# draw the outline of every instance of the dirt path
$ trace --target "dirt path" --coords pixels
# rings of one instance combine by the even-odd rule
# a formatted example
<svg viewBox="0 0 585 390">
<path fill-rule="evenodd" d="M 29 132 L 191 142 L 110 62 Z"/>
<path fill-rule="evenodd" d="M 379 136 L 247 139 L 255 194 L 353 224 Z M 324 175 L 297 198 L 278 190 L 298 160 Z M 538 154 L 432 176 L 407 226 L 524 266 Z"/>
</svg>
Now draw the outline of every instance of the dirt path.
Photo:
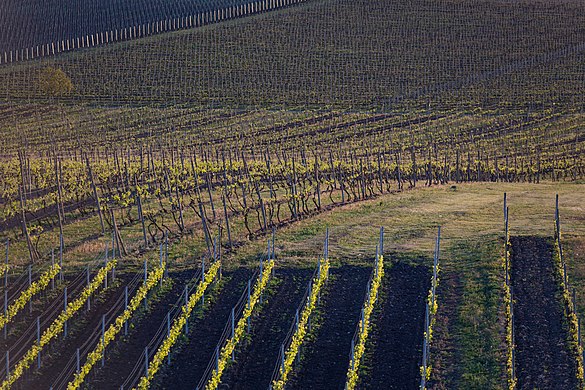
<svg viewBox="0 0 585 390">
<path fill-rule="evenodd" d="M 516 366 L 519 389 L 576 389 L 578 385 L 576 378 L 576 365 L 567 345 L 568 332 L 564 322 L 564 313 L 558 297 L 561 288 L 555 279 L 552 256 L 553 247 L 549 239 L 539 237 L 512 237 L 511 278 L 515 302 L 514 313 L 514 320 L 516 347 Z"/>
<path fill-rule="evenodd" d="M 288 387 L 292 389 L 339 389 L 344 387 L 345 379 L 349 361 L 351 342 L 364 300 L 366 288 L 366 283 L 371 272 L 371 267 L 342 266 L 338 268 L 332 268 L 330 272 L 332 276 L 327 292 L 323 297 L 320 309 L 323 317 L 321 326 L 316 332 L 314 341 L 307 343 L 302 355 L 300 368 Z"/>
<path fill-rule="evenodd" d="M 417 389 L 420 379 L 420 373 L 419 369 L 422 358 L 422 347 L 424 327 L 425 302 L 430 286 L 430 272 L 425 266 L 416 266 L 402 262 L 397 262 L 385 274 L 382 291 L 378 307 L 374 312 L 373 319 L 373 327 L 367 347 L 367 356 L 364 362 L 365 373 L 360 373 L 360 389 Z"/>
<path fill-rule="evenodd" d="M 294 318 L 295 312 L 308 285 L 312 270 L 292 269 L 277 269 L 276 277 L 280 279 L 280 283 L 268 298 L 260 314 L 252 324 L 252 333 L 250 341 L 236 356 L 236 364 L 225 374 L 223 383 L 229 385 L 229 389 L 241 389 L 252 390 L 268 388 L 272 372 L 279 353 L 280 344 L 285 337 Z"/>
</svg>

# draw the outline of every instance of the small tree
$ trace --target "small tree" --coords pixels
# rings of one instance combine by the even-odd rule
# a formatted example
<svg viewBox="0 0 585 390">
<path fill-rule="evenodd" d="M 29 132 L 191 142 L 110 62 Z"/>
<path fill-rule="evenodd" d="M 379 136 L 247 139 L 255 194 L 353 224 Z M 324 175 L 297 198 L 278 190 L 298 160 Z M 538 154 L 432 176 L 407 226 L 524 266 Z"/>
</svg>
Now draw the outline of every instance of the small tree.
<svg viewBox="0 0 585 390">
<path fill-rule="evenodd" d="M 39 85 L 42 92 L 49 97 L 58 97 L 70 93 L 73 89 L 73 84 L 71 80 L 61 69 L 56 69 L 51 67 L 47 67 L 41 71 L 39 78 Z"/>
</svg>

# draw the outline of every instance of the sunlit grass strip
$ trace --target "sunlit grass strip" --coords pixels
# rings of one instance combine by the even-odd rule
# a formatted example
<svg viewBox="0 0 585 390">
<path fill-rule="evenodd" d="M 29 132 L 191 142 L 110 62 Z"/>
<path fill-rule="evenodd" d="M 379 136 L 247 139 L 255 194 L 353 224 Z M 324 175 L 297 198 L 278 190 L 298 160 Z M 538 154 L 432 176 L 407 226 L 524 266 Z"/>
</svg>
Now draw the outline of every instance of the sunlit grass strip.
<svg viewBox="0 0 585 390">
<path fill-rule="evenodd" d="M 51 268 L 41 275 L 41 277 L 30 285 L 27 289 L 23 291 L 13 304 L 8 307 L 6 314 L 0 315 L 0 329 L 7 325 L 26 305 L 31 300 L 33 296 L 44 290 L 55 276 L 59 273 L 61 267 L 57 264 L 53 264 Z M 0 268 L 0 275 L 2 275 L 2 271 Z"/>
<path fill-rule="evenodd" d="M 93 367 L 103 356 L 107 347 L 114 339 L 124 326 L 124 323 L 129 320 L 145 298 L 150 290 L 157 285 L 160 280 L 164 275 L 166 266 L 163 262 L 156 270 L 149 275 L 146 281 L 139 289 L 136 294 L 131 300 L 126 309 L 122 314 L 117 317 L 114 323 L 112 323 L 95 349 L 89 353 L 85 363 L 78 373 L 75 373 L 74 379 L 67 386 L 68 390 L 78 389 L 83 383 L 85 379 Z"/>
<path fill-rule="evenodd" d="M 152 361 L 149 365 L 148 375 L 141 377 L 137 387 L 140 389 L 148 389 L 152 380 L 162 365 L 164 360 L 168 355 L 174 345 L 181 335 L 186 323 L 190 317 L 193 310 L 217 275 L 221 266 L 221 262 L 215 261 L 207 272 L 203 281 L 199 283 L 196 290 L 189 298 L 187 304 L 182 307 L 182 314 L 174 320 L 169 335 L 159 347 Z"/>
<path fill-rule="evenodd" d="M 556 227 L 559 224 L 555 224 L 555 239 L 553 253 L 553 261 L 556 271 L 556 277 L 560 282 L 562 290 L 563 310 L 565 314 L 567 321 L 569 335 L 568 339 L 569 347 L 576 360 L 576 367 L 577 369 L 576 376 L 579 382 L 579 387 L 584 388 L 584 374 L 583 349 L 579 342 L 579 328 L 577 315 L 573 309 L 573 305 L 568 285 L 565 280 L 564 269 L 561 252 L 560 237 L 560 232 L 556 231 Z"/>
<path fill-rule="evenodd" d="M 47 344 L 64 330 L 64 325 L 79 309 L 83 307 L 88 298 L 100 287 L 110 271 L 116 266 L 117 260 L 112 260 L 102 267 L 98 272 L 89 285 L 84 288 L 79 297 L 67 305 L 66 310 L 62 311 L 58 317 L 53 322 L 44 332 L 41 337 L 39 343 L 34 344 L 17 364 L 12 372 L 1 384 L 0 390 L 7 390 L 22 376 L 24 372 L 30 365 Z"/>
<path fill-rule="evenodd" d="M 316 306 L 319 293 L 327 279 L 329 270 L 329 260 L 327 259 L 321 261 L 320 273 L 317 279 L 313 281 L 313 286 L 307 302 L 302 311 L 297 328 L 294 334 L 290 345 L 285 353 L 284 363 L 280 371 L 280 379 L 272 381 L 272 390 L 283 390 L 287 382 L 289 376 L 292 370 L 293 363 L 301 345 L 302 345 L 307 334 L 307 330 L 309 318 Z"/>
<path fill-rule="evenodd" d="M 372 281 L 367 299 L 364 303 L 363 310 L 363 319 L 359 328 L 359 332 L 358 343 L 354 346 L 353 355 L 353 359 L 350 360 L 346 381 L 346 390 L 351 390 L 355 389 L 358 379 L 358 372 L 361 359 L 365 351 L 365 345 L 368 337 L 370 326 L 370 318 L 377 300 L 379 288 L 381 284 L 384 273 L 383 255 L 378 257 L 376 272 L 374 279 Z"/>
<path fill-rule="evenodd" d="M 274 260 L 269 260 L 266 264 L 258 280 L 255 285 L 249 301 L 240 318 L 234 331 L 234 336 L 227 340 L 226 344 L 222 349 L 220 353 L 217 368 L 212 373 L 211 377 L 205 386 L 206 390 L 216 390 L 221 382 L 221 377 L 224 371 L 231 359 L 234 350 L 241 340 L 243 338 L 247 324 L 248 319 L 252 314 L 255 307 L 259 300 L 262 293 L 269 281 L 274 264 Z"/>
</svg>

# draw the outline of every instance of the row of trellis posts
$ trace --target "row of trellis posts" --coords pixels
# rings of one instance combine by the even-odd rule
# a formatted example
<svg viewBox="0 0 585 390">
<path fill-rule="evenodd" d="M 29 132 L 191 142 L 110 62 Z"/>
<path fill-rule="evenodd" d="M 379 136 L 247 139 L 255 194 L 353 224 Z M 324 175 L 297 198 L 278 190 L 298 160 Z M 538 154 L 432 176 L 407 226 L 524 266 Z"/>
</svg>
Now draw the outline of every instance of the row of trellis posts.
<svg viewBox="0 0 585 390">
<path fill-rule="evenodd" d="M 209 257 L 209 265 L 219 261 L 220 265 L 215 281 L 221 280 L 221 263 L 222 259 L 221 244 L 221 234 L 220 232 L 214 240 L 213 251 L 209 256 L 204 256 L 201 262 L 201 266 L 197 271 L 192 279 L 186 282 L 184 287 L 183 292 L 178 298 L 163 320 L 158 332 L 152 338 L 137 361 L 131 373 L 120 387 L 120 390 L 134 388 L 138 385 L 140 379 L 144 376 L 148 377 L 150 366 L 150 359 L 154 357 L 158 349 L 163 343 L 165 339 L 171 335 L 171 325 L 182 313 L 183 308 L 188 304 L 189 298 L 196 289 L 199 282 L 204 282 L 206 274 L 206 258 Z M 189 321 L 186 321 L 183 331 L 185 335 L 189 335 Z M 200 303 L 202 308 L 205 302 L 205 292 L 203 292 Z M 166 360 L 169 366 L 171 363 L 171 354 L 169 353 Z"/>
<path fill-rule="evenodd" d="M 427 372 L 430 362 L 430 346 L 432 335 L 431 331 L 433 323 L 434 311 L 433 309 L 436 304 L 436 290 L 438 283 L 439 262 L 441 231 L 440 225 L 438 228 L 433 261 L 433 272 L 429 297 L 426 303 L 425 316 L 425 329 L 422 352 L 423 352 L 420 388 L 422 390 L 426 389 L 427 383 Z"/>
<path fill-rule="evenodd" d="M 219 371 L 219 365 L 222 349 L 230 339 L 235 338 L 236 325 L 242 316 L 246 308 L 250 308 L 252 292 L 252 284 L 254 280 L 261 281 L 264 270 L 264 261 L 261 257 L 259 267 L 254 272 L 251 278 L 249 278 L 246 286 L 236 305 L 232 307 L 230 315 L 225 325 L 221 336 L 216 346 L 212 357 L 209 362 L 207 367 L 198 384 L 196 389 L 205 389 L 208 382 L 212 377 L 214 371 Z M 275 231 L 273 228 L 272 235 L 272 239 L 268 241 L 266 256 L 266 263 L 276 259 L 275 250 Z M 249 316 L 247 319 L 247 332 L 249 335 L 251 328 L 251 324 Z M 235 361 L 235 348 L 231 356 L 232 361 Z M 270 277 L 274 277 L 274 268 L 272 268 Z M 262 303 L 262 293 L 259 298 Z M 167 362 L 170 364 L 170 360 Z"/>
<path fill-rule="evenodd" d="M 514 315 L 514 300 L 513 289 L 510 278 L 510 247 L 509 224 L 509 208 L 507 202 L 507 193 L 504 193 L 504 205 L 503 209 L 504 219 L 504 229 L 505 237 L 504 235 L 505 269 L 505 288 L 510 299 L 509 302 L 509 309 L 510 317 L 509 317 L 511 329 L 511 345 L 509 346 L 511 355 L 511 362 L 510 383 L 515 385 L 516 381 L 515 358 L 516 360 L 515 338 Z"/>
<path fill-rule="evenodd" d="M 508 290 L 510 299 L 509 306 L 512 335 L 510 348 L 511 350 L 511 373 L 510 383 L 516 384 L 516 369 L 515 364 L 516 356 L 514 314 L 514 300 L 513 289 L 510 278 L 510 262 L 509 253 L 510 249 L 509 234 L 509 209 L 507 203 L 507 194 L 504 192 L 504 216 L 505 238 L 505 286 Z M 564 285 L 566 289 L 570 294 L 572 298 L 572 310 L 577 316 L 577 323 L 578 343 L 581 348 L 582 357 L 580 357 L 585 363 L 585 354 L 582 343 L 581 330 L 581 318 L 577 315 L 576 296 L 576 292 L 575 288 L 571 288 L 568 281 L 567 267 L 564 257 L 561 239 L 559 203 L 558 193 L 555 198 L 555 240 L 559 248 L 559 252 L 563 274 Z"/>
<path fill-rule="evenodd" d="M 564 287 L 571 297 L 572 299 L 572 305 L 569 305 L 568 310 L 572 310 L 577 318 L 577 342 L 581 351 L 581 356 L 577 357 L 585 364 L 585 354 L 582 342 L 581 331 L 581 319 L 578 314 L 576 300 L 576 289 L 570 286 L 568 278 L 567 267 L 565 260 L 561 237 L 561 229 L 559 205 L 559 195 L 557 194 L 555 198 L 555 240 L 558 245 L 561 264 L 563 275 Z"/>
<path fill-rule="evenodd" d="M 321 274 L 321 269 L 322 265 L 321 258 L 319 258 L 317 266 L 312 275 L 307 288 L 296 310 L 294 319 L 285 338 L 281 344 L 278 357 L 277 358 L 268 389 L 271 390 L 273 387 L 273 383 L 280 379 L 285 367 L 286 353 L 293 340 L 294 335 L 298 329 L 300 318 L 305 306 L 309 304 L 309 300 L 316 282 Z M 327 227 L 323 248 L 323 261 L 327 262 L 329 258 L 329 230 Z M 300 360 L 301 350 L 300 347 L 295 358 L 295 363 L 298 364 Z M 312 315 L 310 315 L 308 319 L 308 331 L 310 332 L 312 328 L 311 319 Z M 317 304 L 320 304 L 321 298 L 321 292 L 319 292 L 317 299 Z"/>
<path fill-rule="evenodd" d="M 86 268 L 75 278 L 63 288 L 63 294 L 39 316 L 36 319 L 19 338 L 17 342 L 23 345 L 16 344 L 6 350 L 4 356 L 0 356 L 0 378 L 9 378 L 12 368 L 22 356 L 20 356 L 31 347 L 33 342 L 39 343 L 42 333 L 42 329 L 63 310 L 66 311 L 70 300 L 71 294 L 75 294 L 86 286 L 81 280 L 85 279 L 88 286 L 91 280 L 90 275 L 102 265 L 107 263 L 116 257 L 116 251 L 115 246 L 110 247 L 106 243 L 105 253 L 104 257 L 100 256 L 91 264 L 88 264 Z M 8 276 L 9 272 L 5 272 L 4 277 L 4 312 L 6 316 L 9 304 L 27 288 L 32 284 L 32 265 L 29 265 L 23 275 L 28 275 L 28 283 L 19 288 L 8 297 Z M 63 246 L 63 241 L 61 237 L 60 241 L 59 262 L 60 270 L 57 276 L 51 280 L 51 289 L 55 290 L 55 279 L 58 279 L 59 283 L 63 283 L 64 281 L 62 262 Z M 67 337 L 68 333 L 68 323 L 64 322 L 63 337 Z M 8 265 L 9 251 L 9 243 L 7 240 L 6 247 L 6 265 Z M 6 340 L 8 335 L 8 323 L 3 328 L 4 339 Z M 91 310 L 91 297 L 87 297 L 86 310 Z M 115 282 L 115 266 L 111 274 L 111 283 Z M 37 370 L 41 365 L 41 358 L 40 351 L 37 360 Z M 52 250 L 51 261 L 53 266 L 55 263 L 55 254 Z M 104 288 L 107 288 L 109 281 L 107 276 L 104 280 Z M 63 299 L 63 306 L 55 304 L 59 299 Z M 20 277 L 16 278 L 17 281 L 23 278 L 22 274 Z M 30 303 L 29 304 L 29 313 L 31 312 Z M 10 351 L 18 352 L 16 355 Z"/>
<path fill-rule="evenodd" d="M 63 52 L 140 38 L 166 32 L 199 27 L 210 24 L 277 9 L 304 2 L 306 0 L 259 0 L 253 2 L 219 9 L 211 10 L 193 15 L 157 21 L 139 25 L 89 34 L 68 39 L 64 39 L 32 47 L 6 51 L 0 54 L 0 64 L 5 64 L 30 60 L 42 57 L 53 56 Z"/>
</svg>

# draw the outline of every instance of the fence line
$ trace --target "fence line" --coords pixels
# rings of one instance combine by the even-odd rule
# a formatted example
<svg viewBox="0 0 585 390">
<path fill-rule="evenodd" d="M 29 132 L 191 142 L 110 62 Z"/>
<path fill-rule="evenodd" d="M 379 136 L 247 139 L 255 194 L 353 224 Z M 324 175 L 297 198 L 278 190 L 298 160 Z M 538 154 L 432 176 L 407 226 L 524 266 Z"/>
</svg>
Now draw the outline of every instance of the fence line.
<svg viewBox="0 0 585 390">
<path fill-rule="evenodd" d="M 108 31 L 102 31 L 71 38 L 63 39 L 30 47 L 5 51 L 0 57 L 0 65 L 26 61 L 51 56 L 70 51 L 124 41 L 132 40 L 168 32 L 201 27 L 211 24 L 270 11 L 306 2 L 308 0 L 259 0 L 251 3 L 216 9 L 185 16 L 155 21 Z"/>
<path fill-rule="evenodd" d="M 560 212 L 559 207 L 559 195 L 556 193 L 555 202 L 555 250 L 556 256 L 555 265 L 561 268 L 557 270 L 561 273 L 561 286 L 563 290 L 563 298 L 564 309 L 569 325 L 569 330 L 570 336 L 576 344 L 577 354 L 576 358 L 577 362 L 577 377 L 580 382 L 580 386 L 583 387 L 583 368 L 585 360 L 585 354 L 581 334 L 581 320 L 578 315 L 576 300 L 576 289 L 569 284 L 569 281 L 562 243 L 561 234 Z"/>
</svg>

